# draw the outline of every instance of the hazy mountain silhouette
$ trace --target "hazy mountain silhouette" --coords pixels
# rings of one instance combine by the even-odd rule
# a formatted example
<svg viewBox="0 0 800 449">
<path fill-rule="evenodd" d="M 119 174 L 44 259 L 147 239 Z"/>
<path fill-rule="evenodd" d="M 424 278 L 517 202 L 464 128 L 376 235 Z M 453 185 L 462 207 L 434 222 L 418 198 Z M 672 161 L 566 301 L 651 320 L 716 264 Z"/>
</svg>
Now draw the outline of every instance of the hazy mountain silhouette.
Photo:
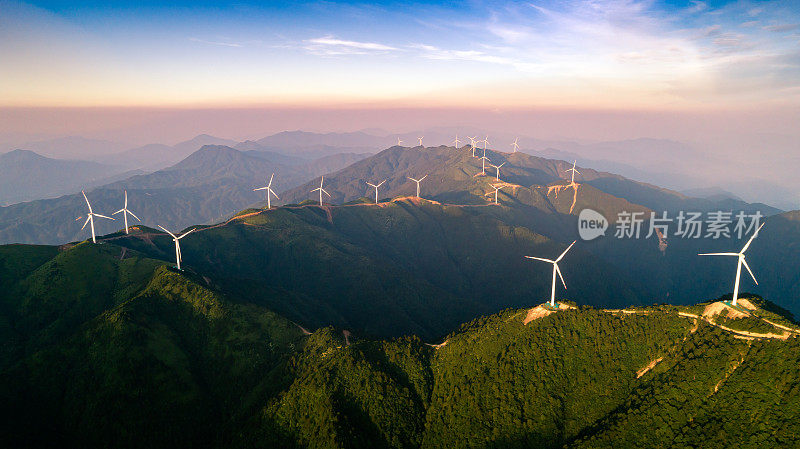
<svg viewBox="0 0 800 449">
<path fill-rule="evenodd" d="M 133 173 L 124 173 L 120 168 L 89 161 L 55 159 L 46 157 L 29 150 L 16 150 L 0 155 L 0 205 L 4 205 L 44 198 L 59 196 L 83 187 L 89 187 L 114 181 L 119 176 L 129 176 Z"/>
</svg>

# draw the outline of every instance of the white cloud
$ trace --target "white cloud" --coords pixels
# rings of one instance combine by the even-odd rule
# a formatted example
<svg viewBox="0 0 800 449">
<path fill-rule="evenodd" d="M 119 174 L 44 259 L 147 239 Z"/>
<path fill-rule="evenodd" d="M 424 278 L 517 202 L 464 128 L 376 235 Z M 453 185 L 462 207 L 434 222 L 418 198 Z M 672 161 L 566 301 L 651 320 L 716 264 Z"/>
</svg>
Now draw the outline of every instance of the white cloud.
<svg viewBox="0 0 800 449">
<path fill-rule="evenodd" d="M 796 24 L 786 24 L 772 25 L 763 27 L 764 30 L 774 32 L 781 32 L 792 31 L 800 29 L 800 24 L 794 23 Z"/>
<path fill-rule="evenodd" d="M 193 38 L 189 38 L 190 41 L 207 44 L 212 45 L 230 47 L 242 47 L 242 44 L 233 42 L 229 42 L 213 41 L 196 38 L 192 37 Z"/>
<path fill-rule="evenodd" d="M 362 42 L 339 39 L 332 36 L 323 37 L 305 40 L 305 49 L 313 53 L 317 54 L 333 56 L 344 55 L 353 55 L 379 53 L 383 53 L 397 51 L 401 50 L 395 47 L 373 42 Z"/>
</svg>

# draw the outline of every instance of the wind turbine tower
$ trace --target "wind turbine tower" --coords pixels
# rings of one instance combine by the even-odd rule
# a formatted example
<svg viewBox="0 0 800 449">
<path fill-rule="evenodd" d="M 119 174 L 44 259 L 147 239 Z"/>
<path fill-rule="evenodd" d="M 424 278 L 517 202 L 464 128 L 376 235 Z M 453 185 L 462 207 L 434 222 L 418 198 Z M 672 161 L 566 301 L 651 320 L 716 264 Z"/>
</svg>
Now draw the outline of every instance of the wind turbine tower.
<svg viewBox="0 0 800 449">
<path fill-rule="evenodd" d="M 738 297 L 741 269 L 743 265 L 747 270 L 756 284 L 759 285 L 752 271 L 745 260 L 745 253 L 765 223 L 762 223 L 743 247 L 738 253 L 701 253 L 700 256 L 733 256 L 738 257 L 734 289 L 731 304 L 736 307 Z"/>
<path fill-rule="evenodd" d="M 507 162 L 504 162 L 499 165 L 489 164 L 490 165 L 496 169 L 496 180 L 499 181 L 500 181 L 499 174 L 500 176 L 500 168 Z"/>
<path fill-rule="evenodd" d="M 455 140 L 452 142 L 455 144 L 455 148 L 459 148 L 460 139 L 459 141 L 458 136 L 456 133 Z"/>
<path fill-rule="evenodd" d="M 125 234 L 129 234 L 129 229 L 127 217 L 127 214 L 130 214 L 140 222 L 141 221 L 134 213 L 127 209 L 128 203 L 127 189 L 124 192 L 124 207 L 121 209 L 113 213 L 112 215 L 115 215 L 119 213 L 123 213 L 125 230 Z"/>
<path fill-rule="evenodd" d="M 490 159 L 486 157 L 486 148 L 484 147 L 483 151 L 483 155 L 480 159 L 482 160 L 482 170 L 481 174 L 484 175 L 485 175 L 485 168 L 486 162 L 490 161 Z"/>
<path fill-rule="evenodd" d="M 175 244 L 176 256 L 176 266 L 178 270 L 181 270 L 181 266 L 182 256 L 180 248 L 179 240 L 185 237 L 192 232 L 196 230 L 196 227 L 179 236 L 177 236 L 162 226 L 158 225 L 161 229 L 168 233 L 172 237 Z"/>
<path fill-rule="evenodd" d="M 278 199 L 279 199 L 278 195 L 271 189 L 271 185 L 273 181 L 274 176 L 274 172 L 270 178 L 268 183 L 267 186 L 262 187 L 254 189 L 252 191 L 266 190 L 267 195 L 267 199 L 268 205 L 267 209 L 271 209 L 271 203 L 270 199 L 271 195 L 273 195 Z"/>
<path fill-rule="evenodd" d="M 571 184 L 574 184 L 574 177 L 576 173 L 581 174 L 580 172 L 576 170 L 576 159 L 573 164 L 572 168 L 566 170 L 567 172 L 571 172 Z"/>
<path fill-rule="evenodd" d="M 366 182 L 367 184 L 375 189 L 375 202 L 377 205 L 378 201 L 378 188 L 383 184 L 384 184 L 386 180 L 382 180 L 379 184 L 376 185 L 368 182 Z"/>
<path fill-rule="evenodd" d="M 114 218 L 95 213 L 94 214 L 90 204 L 86 196 L 84 191 L 81 191 L 84 197 L 89 210 L 86 222 L 84 224 L 81 230 L 85 228 L 87 224 L 90 224 L 92 236 L 93 243 L 96 243 L 96 237 L 95 233 L 94 220 L 93 222 L 95 216 L 112 220 L 114 220 Z"/>
<path fill-rule="evenodd" d="M 416 197 L 419 198 L 420 196 L 420 185 L 421 181 L 425 179 L 428 175 L 426 173 L 426 175 L 419 179 L 419 180 L 409 177 L 408 178 L 416 183 Z"/>
<path fill-rule="evenodd" d="M 501 190 L 503 186 L 501 185 L 492 185 L 492 187 L 494 190 L 494 204 L 499 204 L 498 201 L 498 195 L 500 188 Z"/>
<path fill-rule="evenodd" d="M 477 136 L 475 137 L 469 137 L 467 138 L 471 141 L 470 145 L 472 150 L 472 157 L 476 157 L 475 154 L 476 145 L 475 144 Z"/>
<path fill-rule="evenodd" d="M 323 187 L 324 180 L 324 176 L 321 177 L 320 187 L 309 192 L 314 193 L 312 192 L 319 191 L 319 205 L 322 206 L 323 204 L 323 193 L 324 193 L 330 197 L 331 196 Z"/>
<path fill-rule="evenodd" d="M 551 307 L 555 308 L 556 275 L 560 278 L 565 289 L 567 288 L 562 275 L 559 268 L 558 264 L 572 247 L 577 241 L 573 241 L 564 252 L 559 255 L 557 259 L 554 260 L 529 256 L 524 256 L 527 258 L 541 261 L 551 263 L 553 266 L 552 285 L 550 303 Z"/>
</svg>

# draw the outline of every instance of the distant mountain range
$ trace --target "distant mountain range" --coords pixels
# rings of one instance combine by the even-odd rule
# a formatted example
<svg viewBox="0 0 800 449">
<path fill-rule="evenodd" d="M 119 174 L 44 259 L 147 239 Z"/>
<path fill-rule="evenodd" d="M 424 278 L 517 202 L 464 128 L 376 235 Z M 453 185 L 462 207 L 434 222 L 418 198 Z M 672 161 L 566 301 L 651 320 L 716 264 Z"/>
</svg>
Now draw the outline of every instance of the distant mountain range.
<svg viewBox="0 0 800 449">
<path fill-rule="evenodd" d="M 128 177 L 136 173 L 129 171 L 125 171 L 119 167 L 88 161 L 52 159 L 27 150 L 15 150 L 4 154 L 0 154 L 0 205 L 4 205 L 63 195 L 66 192 L 73 192 L 82 188 L 87 188 L 112 182 L 119 179 Z"/>
<path fill-rule="evenodd" d="M 272 162 L 269 156 L 256 153 L 244 153 L 228 146 L 205 146 L 174 166 L 148 174 L 138 175 L 86 191 L 95 211 L 108 214 L 121 208 L 123 191 L 128 189 L 130 209 L 146 222 L 154 226 L 158 224 L 172 228 L 181 228 L 192 224 L 212 222 L 233 214 L 263 197 L 260 192 L 251 191 L 267 182 L 271 173 L 276 173 L 273 188 L 277 190 L 292 187 L 316 175 L 320 170 L 337 169 L 360 156 L 342 155 L 287 165 Z M 86 205 L 80 191 L 57 198 L 27 202 L 0 208 L 0 243 L 43 243 L 56 244 L 83 238 L 85 231 L 80 230 L 80 218 L 86 215 Z M 98 219 L 96 225 L 98 232 L 109 233 L 120 229 L 120 222 Z"/>
</svg>

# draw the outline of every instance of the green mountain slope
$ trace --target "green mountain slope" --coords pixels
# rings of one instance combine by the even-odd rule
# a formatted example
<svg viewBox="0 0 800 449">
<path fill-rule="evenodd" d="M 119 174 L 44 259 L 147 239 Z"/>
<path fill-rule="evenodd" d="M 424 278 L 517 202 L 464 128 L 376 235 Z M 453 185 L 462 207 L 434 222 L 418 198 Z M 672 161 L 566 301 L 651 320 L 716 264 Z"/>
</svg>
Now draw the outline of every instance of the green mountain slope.
<svg viewBox="0 0 800 449">
<path fill-rule="evenodd" d="M 435 347 L 412 335 L 384 341 L 326 326 L 307 336 L 299 326 L 264 307 L 265 298 L 229 295 L 222 270 L 210 271 L 220 254 L 206 253 L 210 261 L 180 273 L 145 254 L 168 250 L 171 242 L 155 234 L 150 245 L 145 238 L 122 238 L 95 245 L 84 243 L 60 248 L 17 245 L 0 247 L 5 347 L 0 367 L 0 398 L 3 402 L 0 436 L 7 445 L 19 447 L 396 447 L 400 448 L 525 447 L 644 447 L 685 447 L 703 437 L 704 447 L 731 447 L 741 441 L 765 448 L 790 446 L 798 429 L 800 329 L 764 301 L 750 300 L 761 307 L 743 318 L 728 310 L 717 316 L 707 315 L 718 303 L 684 307 L 664 306 L 624 310 L 568 309 L 547 315 L 542 309 L 510 309 L 463 324 Z M 192 246 L 202 241 L 230 244 L 257 227 L 284 220 L 301 234 L 308 225 L 288 215 L 321 212 L 317 207 L 246 217 L 265 221 L 199 231 L 193 244 L 187 237 L 186 260 L 202 257 Z M 341 240 L 311 241 L 335 263 L 341 254 L 362 253 Z M 363 205 L 332 211 L 333 224 L 355 211 L 363 213 Z M 411 284 L 406 288 L 439 288 L 432 282 Z M 302 296 L 285 291 L 287 302 Z M 345 301 L 330 307 L 347 312 Z M 406 255 L 391 254 L 399 266 Z M 228 272 L 247 269 L 243 263 Z M 292 242 L 292 231 L 281 237 Z M 312 279 L 322 272 L 309 270 Z M 294 241 L 307 246 L 308 238 Z"/>
<path fill-rule="evenodd" d="M 247 396 L 272 392 L 279 387 L 286 358 L 302 341 L 302 331 L 294 324 L 262 308 L 249 304 L 236 304 L 187 277 L 170 271 L 160 262 L 143 258 L 118 246 L 83 244 L 62 252 L 17 281 L 2 298 L 12 324 L 14 350 L 2 360 L 0 396 L 5 404 L 0 433 L 7 445 L 26 446 L 108 447 L 158 447 L 223 445 L 247 409 Z M 130 255 L 119 261 L 122 250 Z"/>
<path fill-rule="evenodd" d="M 760 447 L 787 447 L 798 429 L 796 418 L 800 390 L 794 387 L 800 373 L 796 366 L 800 353 L 798 339 L 742 340 L 708 322 L 678 315 L 692 309 L 644 309 L 635 314 L 583 309 L 559 312 L 525 324 L 526 310 L 510 310 L 469 323 L 450 336 L 444 345 L 433 348 L 412 337 L 385 342 L 359 341 L 349 344 L 331 330 L 318 331 L 292 365 L 294 380 L 285 392 L 265 403 L 260 417 L 250 422 L 259 438 L 244 438 L 242 446 L 271 447 L 267 435 L 278 435 L 303 447 L 493 448 L 544 447 L 689 447 L 702 440 L 702 447 L 734 447 L 742 440 Z"/>
<path fill-rule="evenodd" d="M 557 255 L 566 247 L 519 225 L 507 223 L 516 220 L 515 209 L 502 206 L 448 206 L 430 202 L 401 200 L 389 203 L 330 207 L 286 207 L 269 211 L 246 211 L 241 218 L 222 225 L 201 229 L 180 242 L 184 263 L 205 274 L 231 296 L 264 305 L 310 328 L 332 324 L 379 336 L 416 334 L 429 340 L 441 337 L 458 324 L 494 310 L 531 304 L 550 296 L 550 267 L 523 258 L 530 254 Z M 635 291 L 618 287 L 628 282 L 623 274 L 608 268 L 590 254 L 578 250 L 561 265 L 570 287 L 566 294 L 591 304 L 622 306 L 637 302 Z M 168 261 L 173 258 L 173 242 L 162 234 L 115 238 L 114 242 Z M 544 228 L 564 227 L 557 215 L 550 214 Z"/>
</svg>

